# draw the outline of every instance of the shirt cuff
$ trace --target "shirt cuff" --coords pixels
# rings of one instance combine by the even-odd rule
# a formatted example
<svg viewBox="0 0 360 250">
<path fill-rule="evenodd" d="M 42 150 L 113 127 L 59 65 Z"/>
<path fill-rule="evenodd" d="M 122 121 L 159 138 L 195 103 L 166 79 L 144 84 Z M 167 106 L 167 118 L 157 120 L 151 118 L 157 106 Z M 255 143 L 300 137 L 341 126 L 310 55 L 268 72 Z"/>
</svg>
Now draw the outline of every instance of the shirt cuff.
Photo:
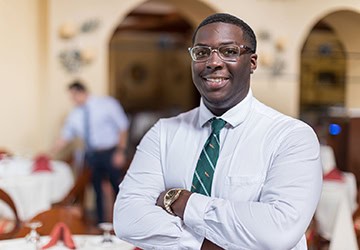
<svg viewBox="0 0 360 250">
<path fill-rule="evenodd" d="M 193 232 L 190 228 L 185 225 L 184 224 L 181 237 L 178 242 L 179 248 L 180 249 L 200 249 L 204 240 L 204 237 Z"/>
<path fill-rule="evenodd" d="M 195 233 L 200 235 L 204 237 L 205 235 L 205 223 L 204 221 L 205 211 L 208 206 L 208 204 L 211 200 L 212 198 L 202 195 L 195 193 L 194 193 L 189 197 L 184 213 L 184 217 L 183 222 L 184 220 L 185 225 L 192 229 Z"/>
</svg>

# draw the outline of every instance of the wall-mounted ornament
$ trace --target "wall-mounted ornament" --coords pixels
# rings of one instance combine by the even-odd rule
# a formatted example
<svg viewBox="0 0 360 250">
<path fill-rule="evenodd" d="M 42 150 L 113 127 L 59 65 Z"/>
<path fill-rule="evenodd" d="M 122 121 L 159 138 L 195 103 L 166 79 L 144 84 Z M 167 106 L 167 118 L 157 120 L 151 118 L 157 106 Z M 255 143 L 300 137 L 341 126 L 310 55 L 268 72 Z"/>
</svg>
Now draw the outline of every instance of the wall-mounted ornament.
<svg viewBox="0 0 360 250">
<path fill-rule="evenodd" d="M 80 28 L 81 32 L 86 33 L 92 32 L 96 30 L 99 26 L 100 23 L 98 19 L 92 19 L 88 20 L 83 23 L 82 24 Z"/>
<path fill-rule="evenodd" d="M 81 61 L 85 64 L 89 64 L 90 63 L 95 59 L 96 55 L 95 50 L 93 48 L 89 47 L 82 49 L 80 52 Z"/>
<path fill-rule="evenodd" d="M 96 53 L 95 49 L 90 46 L 85 47 L 78 44 L 88 44 L 87 39 L 90 39 L 90 37 L 81 37 L 81 34 L 94 32 L 99 26 L 100 22 L 98 19 L 89 19 L 80 24 L 69 21 L 64 22 L 59 29 L 59 37 L 64 40 L 66 40 L 66 48 L 65 48 L 59 52 L 59 60 L 61 64 L 68 73 L 75 73 L 79 71 L 82 67 L 89 64 L 93 62 L 96 57 Z"/>
<path fill-rule="evenodd" d="M 286 66 L 285 58 L 284 57 L 284 53 L 286 49 L 286 38 L 282 37 L 272 40 L 270 34 L 265 31 L 260 31 L 262 41 L 266 42 L 263 50 L 259 52 L 259 64 L 269 71 L 272 76 L 278 76 L 282 75 Z"/>
<path fill-rule="evenodd" d="M 59 31 L 59 37 L 63 39 L 70 39 L 74 37 L 77 34 L 78 30 L 78 29 L 75 23 L 68 21 L 67 21 L 60 26 Z"/>
<path fill-rule="evenodd" d="M 89 64 L 94 60 L 95 56 L 95 52 L 94 49 L 90 48 L 86 48 L 81 50 L 77 49 L 67 49 L 60 52 L 59 57 L 61 65 L 70 73 L 75 73 L 79 71 L 81 67 L 86 66 L 84 65 Z"/>
<path fill-rule="evenodd" d="M 60 51 L 59 58 L 60 62 L 63 67 L 70 73 L 77 73 L 82 65 L 81 54 L 79 50 L 75 49 L 68 49 L 70 50 L 65 50 L 61 52 Z"/>
</svg>

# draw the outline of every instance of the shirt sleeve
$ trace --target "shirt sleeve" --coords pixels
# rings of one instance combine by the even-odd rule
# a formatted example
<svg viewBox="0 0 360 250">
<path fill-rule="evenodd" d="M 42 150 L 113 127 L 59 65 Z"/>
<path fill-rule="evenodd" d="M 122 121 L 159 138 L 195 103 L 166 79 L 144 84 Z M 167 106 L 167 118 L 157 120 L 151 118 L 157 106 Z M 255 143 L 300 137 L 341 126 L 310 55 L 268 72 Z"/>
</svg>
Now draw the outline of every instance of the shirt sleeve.
<svg viewBox="0 0 360 250">
<path fill-rule="evenodd" d="M 202 243 L 203 237 L 194 234 L 187 230 L 180 218 L 169 214 L 159 206 L 156 206 L 156 200 L 160 193 L 165 190 L 165 186 L 164 181 L 161 164 L 159 138 L 160 126 L 158 121 L 146 134 L 139 145 L 130 167 L 125 177 L 120 186 L 120 190 L 115 203 L 114 214 L 114 228 L 117 236 L 122 239 L 135 245 L 145 249 L 177 249 L 184 244 L 190 243 L 194 245 L 182 247 L 190 249 L 199 249 Z M 190 238 L 192 240 L 181 240 Z"/>
<path fill-rule="evenodd" d="M 63 139 L 66 141 L 70 141 L 76 137 L 77 136 L 79 136 L 77 132 L 76 131 L 76 121 L 77 123 L 76 115 L 77 115 L 75 111 L 72 111 L 68 116 L 62 129 L 61 134 L 62 139 Z"/>
<path fill-rule="evenodd" d="M 118 128 L 122 131 L 127 130 L 129 127 L 129 122 L 125 112 L 123 108 L 119 102 L 115 99 L 114 98 L 110 98 L 109 101 L 109 111 L 111 115 L 112 119 Z"/>
<path fill-rule="evenodd" d="M 319 145 L 316 136 L 310 128 L 303 126 L 292 131 L 278 144 L 273 161 L 268 171 L 258 202 L 234 202 L 218 198 L 212 198 L 197 194 L 192 194 L 187 204 L 184 215 L 184 223 L 195 232 L 206 237 L 211 241 L 226 249 L 293 249 L 301 239 L 313 215 L 320 197 L 322 184 L 322 169 L 319 156 Z"/>
</svg>

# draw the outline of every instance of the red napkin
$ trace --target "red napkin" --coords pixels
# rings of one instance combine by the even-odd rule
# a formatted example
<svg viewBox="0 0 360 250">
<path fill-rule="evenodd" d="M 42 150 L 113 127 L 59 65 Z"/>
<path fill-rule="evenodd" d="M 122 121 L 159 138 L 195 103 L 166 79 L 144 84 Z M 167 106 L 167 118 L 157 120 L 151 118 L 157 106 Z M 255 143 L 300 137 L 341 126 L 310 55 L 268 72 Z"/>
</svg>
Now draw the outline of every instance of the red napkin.
<svg viewBox="0 0 360 250">
<path fill-rule="evenodd" d="M 342 172 L 339 169 L 335 168 L 331 170 L 331 171 L 324 175 L 323 179 L 326 180 L 335 181 L 339 181 L 343 182 L 344 181 L 344 177 Z"/>
<path fill-rule="evenodd" d="M 35 157 L 34 162 L 33 169 L 32 171 L 34 172 L 47 171 L 51 172 L 52 171 L 52 167 L 51 166 L 49 157 L 45 155 L 39 155 Z"/>
<path fill-rule="evenodd" d="M 47 244 L 42 247 L 42 249 L 47 249 L 55 245 L 59 240 L 63 241 L 65 246 L 70 249 L 76 249 L 75 243 L 74 242 L 72 238 L 72 235 L 69 229 L 65 223 L 61 222 L 58 222 L 54 227 L 50 235 L 50 240 Z"/>
<path fill-rule="evenodd" d="M 0 149 L 0 160 L 1 160 L 7 157 L 12 156 L 5 150 Z"/>
</svg>

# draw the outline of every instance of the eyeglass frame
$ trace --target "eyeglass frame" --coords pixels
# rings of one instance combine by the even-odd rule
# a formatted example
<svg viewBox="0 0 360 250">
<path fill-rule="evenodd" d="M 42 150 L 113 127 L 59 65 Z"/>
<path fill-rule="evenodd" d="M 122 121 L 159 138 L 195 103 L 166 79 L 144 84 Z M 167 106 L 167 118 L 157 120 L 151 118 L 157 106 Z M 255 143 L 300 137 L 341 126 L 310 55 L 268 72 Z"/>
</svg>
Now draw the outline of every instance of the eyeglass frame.
<svg viewBox="0 0 360 250">
<path fill-rule="evenodd" d="M 217 52 L 218 55 L 220 59 L 226 62 L 236 62 L 236 58 L 238 58 L 239 57 L 243 54 L 250 53 L 255 53 L 255 51 L 248 46 L 244 45 L 230 44 L 223 44 L 225 45 L 221 45 L 217 48 L 213 48 L 209 46 L 202 45 L 192 46 L 194 47 L 189 47 L 188 50 L 193 61 L 196 62 L 204 62 L 208 61 L 211 57 L 213 53 L 213 52 Z M 219 52 L 219 48 L 224 47 L 226 46 L 231 46 L 238 47 L 239 49 L 239 53 L 235 59 L 229 59 L 223 58 L 223 56 Z M 198 60 L 195 59 L 192 52 L 194 48 L 198 48 L 197 47 L 207 48 L 210 49 L 210 55 L 206 59 Z M 241 49 L 245 50 L 246 53 L 241 53 Z"/>
</svg>

